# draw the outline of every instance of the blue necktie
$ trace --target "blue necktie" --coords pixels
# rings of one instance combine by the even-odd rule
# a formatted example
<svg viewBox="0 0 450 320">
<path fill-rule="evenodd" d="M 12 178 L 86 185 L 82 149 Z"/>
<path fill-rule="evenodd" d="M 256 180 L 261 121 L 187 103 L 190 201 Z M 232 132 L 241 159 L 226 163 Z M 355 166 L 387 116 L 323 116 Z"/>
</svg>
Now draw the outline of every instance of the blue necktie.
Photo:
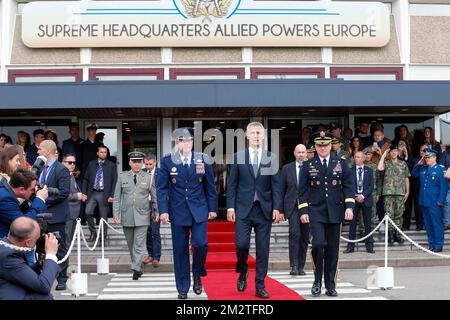
<svg viewBox="0 0 450 320">
<path fill-rule="evenodd" d="M 362 169 L 360 166 L 358 169 L 358 182 L 357 180 L 358 188 L 358 193 L 362 193 L 363 186 L 362 175 Z"/>
</svg>

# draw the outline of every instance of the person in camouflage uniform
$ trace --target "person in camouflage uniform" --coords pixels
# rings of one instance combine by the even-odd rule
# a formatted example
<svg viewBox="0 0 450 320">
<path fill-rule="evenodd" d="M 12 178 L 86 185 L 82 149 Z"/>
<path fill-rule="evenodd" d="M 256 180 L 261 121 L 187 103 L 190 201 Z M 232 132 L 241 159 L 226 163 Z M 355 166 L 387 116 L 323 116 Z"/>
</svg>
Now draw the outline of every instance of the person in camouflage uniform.
<svg viewBox="0 0 450 320">
<path fill-rule="evenodd" d="M 343 150 L 342 147 L 343 144 L 341 138 L 336 138 L 336 137 L 332 139 L 332 148 L 336 155 L 337 156 L 341 159 L 347 162 L 347 164 L 351 166 L 352 160 L 351 154 L 347 151 Z"/>
<path fill-rule="evenodd" d="M 374 190 L 372 194 L 373 198 L 374 205 L 372 207 L 372 225 L 373 227 L 377 226 L 379 222 L 377 218 L 377 212 L 376 214 L 377 209 L 375 204 L 379 201 L 381 193 L 382 187 L 380 172 L 377 169 L 377 165 L 372 160 L 373 150 L 372 152 L 372 147 L 368 147 L 362 150 L 366 157 L 365 165 L 373 170 L 374 180 Z M 362 237 L 364 234 L 364 224 L 361 216 L 358 222 L 358 231 Z"/>
<path fill-rule="evenodd" d="M 385 211 L 393 220 L 397 227 L 401 228 L 402 224 L 402 216 L 405 208 L 404 204 L 409 195 L 409 182 L 410 172 L 405 162 L 398 159 L 398 150 L 396 145 L 392 143 L 391 147 L 384 152 L 378 164 L 378 171 L 384 171 L 384 175 L 382 193 L 384 197 L 384 205 Z M 394 241 L 400 243 L 404 242 L 404 239 L 395 231 L 393 226 L 389 223 L 389 231 L 388 240 L 391 245 Z M 391 159 L 384 160 L 389 152 Z"/>
</svg>

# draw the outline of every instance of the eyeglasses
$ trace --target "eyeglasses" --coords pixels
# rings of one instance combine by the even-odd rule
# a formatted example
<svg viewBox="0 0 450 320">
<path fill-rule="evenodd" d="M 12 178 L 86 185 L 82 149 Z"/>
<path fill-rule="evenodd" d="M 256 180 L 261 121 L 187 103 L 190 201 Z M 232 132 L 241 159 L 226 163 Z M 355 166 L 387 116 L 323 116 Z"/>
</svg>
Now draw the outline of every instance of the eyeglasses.
<svg viewBox="0 0 450 320">
<path fill-rule="evenodd" d="M 422 150 L 419 151 L 421 152 L 426 152 L 426 149 L 422 149 Z"/>
<path fill-rule="evenodd" d="M 70 165 L 74 165 L 77 163 L 74 161 L 64 161 L 64 163 L 66 163 Z"/>
</svg>

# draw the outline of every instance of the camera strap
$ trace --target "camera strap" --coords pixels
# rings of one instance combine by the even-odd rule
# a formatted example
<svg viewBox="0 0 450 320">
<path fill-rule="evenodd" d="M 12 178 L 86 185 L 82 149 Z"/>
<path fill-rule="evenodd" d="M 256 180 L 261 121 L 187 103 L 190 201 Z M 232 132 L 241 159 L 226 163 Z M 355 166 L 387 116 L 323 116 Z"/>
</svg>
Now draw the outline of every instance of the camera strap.
<svg viewBox="0 0 450 320">
<path fill-rule="evenodd" d="M 34 250 L 35 250 L 35 248 L 21 247 L 5 242 L 1 240 L 0 241 L 0 245 L 11 249 L 14 250 L 24 252 L 30 252 Z"/>
</svg>

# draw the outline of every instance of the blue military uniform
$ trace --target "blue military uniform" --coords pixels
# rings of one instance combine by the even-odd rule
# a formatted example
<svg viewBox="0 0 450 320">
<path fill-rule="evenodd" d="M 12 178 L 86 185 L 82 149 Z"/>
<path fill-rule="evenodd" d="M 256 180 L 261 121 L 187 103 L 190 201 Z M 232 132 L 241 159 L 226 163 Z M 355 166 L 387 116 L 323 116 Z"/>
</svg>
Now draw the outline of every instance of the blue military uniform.
<svg viewBox="0 0 450 320">
<path fill-rule="evenodd" d="M 217 212 L 217 194 L 214 183 L 213 168 L 205 154 L 192 151 L 189 165 L 183 163 L 179 151 L 164 157 L 161 161 L 161 165 L 156 178 L 158 206 L 160 214 L 168 213 L 170 218 L 173 244 L 174 266 L 177 291 L 185 294 L 189 291 L 190 285 L 189 242 L 189 235 L 192 231 L 191 242 L 194 249 L 192 270 L 194 278 L 206 275 L 205 263 L 208 247 L 206 230 L 208 218 L 208 212 Z"/>
<path fill-rule="evenodd" d="M 312 237 L 312 253 L 315 279 L 312 291 L 315 296 L 320 294 L 321 283 L 323 274 L 328 295 L 336 295 L 329 292 L 335 292 L 337 267 L 340 239 L 341 225 L 344 220 L 346 207 L 353 209 L 355 204 L 354 195 L 355 185 L 350 170 L 345 160 L 341 159 L 334 155 L 330 155 L 326 167 L 318 155 L 304 163 L 299 184 L 299 207 L 300 215 L 309 214 L 310 230 Z M 328 145 L 331 141 L 331 137 L 323 136 L 314 139 L 316 145 Z"/>
<path fill-rule="evenodd" d="M 431 167 L 427 165 L 422 165 L 418 163 L 413 167 L 412 176 L 420 178 L 420 183 L 419 204 L 421 208 L 425 227 L 427 232 L 429 247 L 430 251 L 441 252 L 444 244 L 444 225 L 442 217 L 449 185 L 447 180 L 444 176 L 445 172 L 445 167 L 436 163 Z M 424 157 L 425 158 L 437 155 L 436 150 L 428 148 Z"/>
</svg>

